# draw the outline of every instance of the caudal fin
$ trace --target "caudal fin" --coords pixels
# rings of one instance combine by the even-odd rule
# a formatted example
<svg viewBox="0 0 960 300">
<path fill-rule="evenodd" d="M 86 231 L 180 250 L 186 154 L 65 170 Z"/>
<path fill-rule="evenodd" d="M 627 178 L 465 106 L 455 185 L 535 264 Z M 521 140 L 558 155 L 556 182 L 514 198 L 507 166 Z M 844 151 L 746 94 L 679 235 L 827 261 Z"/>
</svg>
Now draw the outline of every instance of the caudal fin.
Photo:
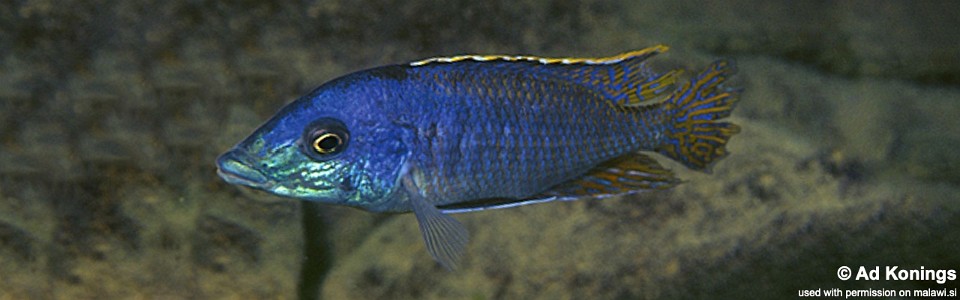
<svg viewBox="0 0 960 300">
<path fill-rule="evenodd" d="M 735 124 L 718 121 L 730 115 L 738 99 L 739 90 L 726 88 L 721 84 L 735 72 L 730 62 L 719 59 L 676 91 L 664 102 L 662 107 L 667 115 L 667 129 L 664 133 L 664 142 L 657 148 L 658 152 L 682 163 L 690 169 L 709 171 L 710 164 L 726 155 L 725 145 L 731 136 L 739 132 L 740 128 Z"/>
</svg>

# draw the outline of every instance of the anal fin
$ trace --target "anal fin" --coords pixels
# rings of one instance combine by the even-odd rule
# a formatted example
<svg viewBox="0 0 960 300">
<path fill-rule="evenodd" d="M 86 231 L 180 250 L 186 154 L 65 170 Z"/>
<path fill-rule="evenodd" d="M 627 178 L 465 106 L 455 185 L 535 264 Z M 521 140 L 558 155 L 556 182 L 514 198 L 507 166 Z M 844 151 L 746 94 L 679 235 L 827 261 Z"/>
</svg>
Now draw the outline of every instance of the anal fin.
<svg viewBox="0 0 960 300">
<path fill-rule="evenodd" d="M 664 168 L 655 160 L 643 154 L 637 153 L 631 153 L 600 164 L 582 177 L 558 185 L 542 193 L 546 197 L 555 197 L 559 200 L 572 200 L 584 197 L 606 197 L 633 193 L 650 190 L 664 190 L 674 186 L 680 182 L 670 170 Z"/>
<path fill-rule="evenodd" d="M 651 190 L 664 190 L 674 186 L 680 182 L 671 171 L 664 168 L 655 160 L 643 154 L 637 153 L 631 153 L 600 164 L 582 176 L 555 186 L 543 192 L 528 198 L 514 199 L 505 198 L 485 199 L 442 206 L 441 210 L 446 213 L 458 213 L 515 207 L 532 204 L 556 201 L 568 201 L 582 199 L 588 197 L 602 198 L 635 193 Z"/>
</svg>

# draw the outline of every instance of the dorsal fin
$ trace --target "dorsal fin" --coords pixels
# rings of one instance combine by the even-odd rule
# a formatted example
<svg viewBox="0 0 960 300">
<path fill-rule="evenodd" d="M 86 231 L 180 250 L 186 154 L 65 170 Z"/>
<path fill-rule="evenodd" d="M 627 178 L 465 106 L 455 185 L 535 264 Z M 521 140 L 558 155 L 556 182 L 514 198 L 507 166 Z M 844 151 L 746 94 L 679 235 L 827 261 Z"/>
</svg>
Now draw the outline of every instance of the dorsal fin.
<svg viewBox="0 0 960 300">
<path fill-rule="evenodd" d="M 550 189 L 532 197 L 521 199 L 483 199 L 438 207 L 445 213 L 456 213 L 513 207 L 546 202 L 575 200 L 587 197 L 593 197 L 602 198 L 639 192 L 649 190 L 664 190 L 674 186 L 680 182 L 671 171 L 664 168 L 653 159 L 645 155 L 637 153 L 633 153 L 612 160 L 599 165 L 583 176 L 555 186 Z"/>
<path fill-rule="evenodd" d="M 482 62 L 491 61 L 524 62 L 533 62 L 545 65 L 561 64 L 564 65 L 605 65 L 616 64 L 626 60 L 637 59 L 643 60 L 659 53 L 665 52 L 670 48 L 664 45 L 657 45 L 649 48 L 622 53 L 613 56 L 603 57 L 546 57 L 522 55 L 480 55 L 474 54 L 440 57 L 434 57 L 412 62 L 408 64 L 413 67 L 426 65 L 432 63 L 451 63 L 470 60 Z"/>
<path fill-rule="evenodd" d="M 489 55 L 465 55 L 430 58 L 410 63 L 410 66 L 416 67 L 434 64 L 445 64 L 463 62 L 515 63 L 528 67 L 524 72 L 555 77 L 579 84 L 599 92 L 608 99 L 619 105 L 632 106 L 653 100 L 671 90 L 681 71 L 675 70 L 662 74 L 657 74 L 645 66 L 645 60 L 657 54 L 668 50 L 668 46 L 659 45 L 651 47 L 607 57 L 579 58 L 574 57 L 560 58 L 553 58 L 533 56 Z"/>
<path fill-rule="evenodd" d="M 610 64 L 568 65 L 544 65 L 540 67 L 544 71 L 563 79 L 583 85 L 599 92 L 607 99 L 618 105 L 633 106 L 652 101 L 661 96 L 666 96 L 672 89 L 682 70 L 673 70 L 663 74 L 658 74 L 645 65 L 645 60 L 660 51 L 646 53 L 648 49 L 620 54 L 626 58 Z M 643 55 L 625 56 L 632 53 Z"/>
</svg>

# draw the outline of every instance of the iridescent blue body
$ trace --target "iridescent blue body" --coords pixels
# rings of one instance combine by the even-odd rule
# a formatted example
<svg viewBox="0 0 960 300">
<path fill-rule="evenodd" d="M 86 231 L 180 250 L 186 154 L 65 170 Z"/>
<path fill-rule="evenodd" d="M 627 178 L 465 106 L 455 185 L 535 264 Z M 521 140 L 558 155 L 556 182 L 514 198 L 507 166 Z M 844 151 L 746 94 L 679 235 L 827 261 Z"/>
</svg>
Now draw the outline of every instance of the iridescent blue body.
<svg viewBox="0 0 960 300">
<path fill-rule="evenodd" d="M 646 59 L 667 49 L 664 45 L 604 58 L 548 58 L 521 56 L 463 56 L 434 58 L 403 65 L 391 65 L 354 73 L 329 82 L 288 105 L 246 139 L 218 159 L 219 173 L 225 180 L 290 197 L 356 207 L 379 212 L 415 212 L 431 255 L 443 265 L 453 269 L 468 238 L 465 229 L 447 213 L 506 207 L 532 203 L 626 194 L 670 187 L 677 183 L 672 173 L 638 151 L 659 152 L 694 169 L 704 169 L 726 154 L 723 145 L 739 129 L 733 124 L 715 121 L 729 115 L 736 101 L 736 92 L 721 85 L 733 71 L 725 61 L 718 61 L 679 88 L 674 86 L 679 72 L 654 73 L 643 64 Z"/>
</svg>

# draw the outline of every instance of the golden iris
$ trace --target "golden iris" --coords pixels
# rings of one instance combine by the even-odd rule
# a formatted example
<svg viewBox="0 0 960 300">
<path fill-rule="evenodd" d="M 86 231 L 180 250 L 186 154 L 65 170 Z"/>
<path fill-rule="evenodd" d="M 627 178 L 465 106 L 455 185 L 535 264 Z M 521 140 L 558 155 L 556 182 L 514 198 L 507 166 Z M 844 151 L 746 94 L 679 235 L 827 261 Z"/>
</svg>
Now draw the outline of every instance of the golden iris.
<svg viewBox="0 0 960 300">
<path fill-rule="evenodd" d="M 342 137 L 335 133 L 328 132 L 320 135 L 315 138 L 312 143 L 312 148 L 316 153 L 321 154 L 330 154 L 336 152 L 343 143 Z"/>
</svg>

